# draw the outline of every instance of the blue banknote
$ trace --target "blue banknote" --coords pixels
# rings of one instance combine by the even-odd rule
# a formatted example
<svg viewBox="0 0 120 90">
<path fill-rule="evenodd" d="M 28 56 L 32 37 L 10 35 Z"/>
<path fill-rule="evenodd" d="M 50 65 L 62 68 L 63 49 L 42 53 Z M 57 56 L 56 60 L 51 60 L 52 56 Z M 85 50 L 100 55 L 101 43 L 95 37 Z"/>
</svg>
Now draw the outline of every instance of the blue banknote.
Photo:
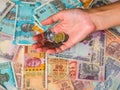
<svg viewBox="0 0 120 90">
<path fill-rule="evenodd" d="M 4 16 L 6 17 L 2 19 L 0 23 L 0 32 L 6 33 L 7 34 L 14 35 L 16 23 L 17 7 L 18 6 L 14 6 L 14 8 L 10 10 L 6 16 Z"/>
<path fill-rule="evenodd" d="M 32 37 L 37 33 L 31 29 L 34 24 L 34 20 L 33 16 L 35 5 L 31 4 L 23 3 L 25 4 L 20 4 L 18 7 L 18 12 L 16 25 L 14 37 L 14 44 L 19 44 L 24 45 L 33 44 L 34 42 L 32 39 Z"/>
<path fill-rule="evenodd" d="M 120 82 L 119 78 L 120 74 L 120 62 L 119 62 L 116 60 L 110 57 L 107 57 L 106 66 L 106 72 L 105 77 L 106 75 L 106 80 L 103 82 L 94 82 L 93 84 L 95 88 L 94 90 L 120 90 Z"/>
<path fill-rule="evenodd" d="M 11 62 L 3 62 L 5 63 L 0 63 L 0 85 L 6 89 L 4 90 L 12 90 L 7 86 L 9 85 L 11 87 L 17 87 L 14 73 Z"/>
<path fill-rule="evenodd" d="M 67 9 L 79 7 L 83 6 L 82 5 L 82 3 L 78 0 L 53 0 L 51 1 L 50 1 L 46 3 L 35 9 L 35 12 L 34 17 L 39 24 L 39 26 L 45 30 L 46 31 L 47 30 L 55 24 L 52 25 L 46 26 L 44 26 L 42 25 L 41 22 L 42 21 L 49 17 L 50 16 L 62 10 Z"/>
</svg>

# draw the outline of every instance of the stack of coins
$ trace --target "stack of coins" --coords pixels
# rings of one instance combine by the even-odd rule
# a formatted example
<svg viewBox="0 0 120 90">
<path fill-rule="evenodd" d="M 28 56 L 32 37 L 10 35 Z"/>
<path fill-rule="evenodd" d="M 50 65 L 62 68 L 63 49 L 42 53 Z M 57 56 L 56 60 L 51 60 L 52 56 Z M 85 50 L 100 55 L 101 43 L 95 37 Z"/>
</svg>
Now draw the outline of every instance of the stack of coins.
<svg viewBox="0 0 120 90">
<path fill-rule="evenodd" d="M 46 39 L 51 42 L 53 42 L 57 44 L 58 43 L 62 43 L 67 41 L 69 37 L 68 35 L 63 32 L 55 34 L 56 33 L 49 31 L 51 30 L 49 30 L 45 32 L 44 35 L 45 39 Z"/>
<path fill-rule="evenodd" d="M 63 46 L 63 42 L 66 42 L 68 40 L 69 36 L 63 32 L 55 34 L 56 33 L 49 31 L 51 30 L 49 30 L 45 32 L 44 35 L 44 36 L 47 41 L 46 43 L 45 41 L 45 47 L 52 48 L 50 49 L 55 48 L 57 48 L 61 46 L 62 44 Z"/>
</svg>

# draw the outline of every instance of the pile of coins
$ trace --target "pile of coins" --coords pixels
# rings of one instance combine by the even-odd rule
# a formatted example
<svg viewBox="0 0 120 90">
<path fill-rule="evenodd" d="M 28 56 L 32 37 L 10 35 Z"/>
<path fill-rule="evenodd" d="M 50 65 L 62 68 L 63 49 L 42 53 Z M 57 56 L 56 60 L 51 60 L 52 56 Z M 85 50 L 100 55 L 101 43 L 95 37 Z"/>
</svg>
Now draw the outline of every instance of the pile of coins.
<svg viewBox="0 0 120 90">
<path fill-rule="evenodd" d="M 63 32 L 55 34 L 55 33 L 50 31 L 49 29 L 48 31 L 44 32 L 44 38 L 48 41 L 45 43 L 45 47 L 51 48 L 55 48 L 59 47 L 65 42 L 69 39 L 69 36 Z"/>
</svg>

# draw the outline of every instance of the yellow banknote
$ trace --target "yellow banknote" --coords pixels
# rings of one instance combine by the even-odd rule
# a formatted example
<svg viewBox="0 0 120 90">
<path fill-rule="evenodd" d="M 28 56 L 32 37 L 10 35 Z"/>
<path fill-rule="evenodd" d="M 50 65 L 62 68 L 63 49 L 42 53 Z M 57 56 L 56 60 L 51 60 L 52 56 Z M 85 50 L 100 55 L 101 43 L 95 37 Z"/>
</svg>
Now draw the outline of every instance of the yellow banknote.
<svg viewBox="0 0 120 90">
<path fill-rule="evenodd" d="M 52 77 L 54 80 L 64 80 L 68 79 L 68 69 L 67 65 L 68 61 L 64 59 L 56 58 L 48 58 L 48 76 Z"/>
<path fill-rule="evenodd" d="M 33 51 L 31 46 L 26 46 L 24 52 L 24 77 L 23 81 L 24 79 L 23 83 L 24 81 L 23 86 L 24 90 L 45 90 L 45 53 L 39 53 L 34 50 Z"/>
</svg>

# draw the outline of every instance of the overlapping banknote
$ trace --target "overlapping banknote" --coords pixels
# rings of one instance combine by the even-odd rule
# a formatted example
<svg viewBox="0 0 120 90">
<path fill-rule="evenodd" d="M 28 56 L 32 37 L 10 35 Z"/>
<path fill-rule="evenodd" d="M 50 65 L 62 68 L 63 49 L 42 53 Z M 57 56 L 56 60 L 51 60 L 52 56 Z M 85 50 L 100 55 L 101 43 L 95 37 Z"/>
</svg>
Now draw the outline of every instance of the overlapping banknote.
<svg viewBox="0 0 120 90">
<path fill-rule="evenodd" d="M 1 0 L 0 5 L 0 20 L 2 20 L 13 7 L 14 5 L 14 3 L 9 0 Z"/>
<path fill-rule="evenodd" d="M 17 90 L 17 85 L 15 76 L 12 64 L 11 62 L 4 62 L 0 63 L 0 85 L 2 86 L 3 90 Z"/>
<path fill-rule="evenodd" d="M 113 33 L 109 31 L 106 31 L 107 38 L 106 41 L 106 55 L 108 56 L 112 56 L 110 57 L 116 58 L 116 60 L 120 61 L 120 38 L 116 35 Z"/>
<path fill-rule="evenodd" d="M 12 44 L 13 37 L 10 35 L 0 32 L 0 60 L 7 60 L 11 61 L 14 60 L 16 55 L 19 48 L 20 47 Z"/>
<path fill-rule="evenodd" d="M 120 78 L 119 80 L 120 74 L 120 62 L 116 60 L 116 59 L 111 57 L 107 57 L 106 60 L 106 76 L 105 74 L 106 80 L 103 82 L 93 82 L 94 88 L 94 90 L 120 90 Z"/>
<path fill-rule="evenodd" d="M 46 63 L 45 57 L 45 53 L 39 53 L 31 49 L 33 48 L 30 46 L 26 46 L 24 52 L 24 72 L 23 76 L 24 74 L 23 79 L 23 90 L 45 90 L 45 88 L 47 88 L 46 84 L 47 80 L 45 79 L 46 73 L 45 63 Z"/>
<path fill-rule="evenodd" d="M 17 14 L 18 6 L 14 6 L 7 14 L 0 22 L 0 32 L 1 32 L 12 35 L 13 36 L 15 32 L 16 22 L 16 18 Z"/>
</svg>

